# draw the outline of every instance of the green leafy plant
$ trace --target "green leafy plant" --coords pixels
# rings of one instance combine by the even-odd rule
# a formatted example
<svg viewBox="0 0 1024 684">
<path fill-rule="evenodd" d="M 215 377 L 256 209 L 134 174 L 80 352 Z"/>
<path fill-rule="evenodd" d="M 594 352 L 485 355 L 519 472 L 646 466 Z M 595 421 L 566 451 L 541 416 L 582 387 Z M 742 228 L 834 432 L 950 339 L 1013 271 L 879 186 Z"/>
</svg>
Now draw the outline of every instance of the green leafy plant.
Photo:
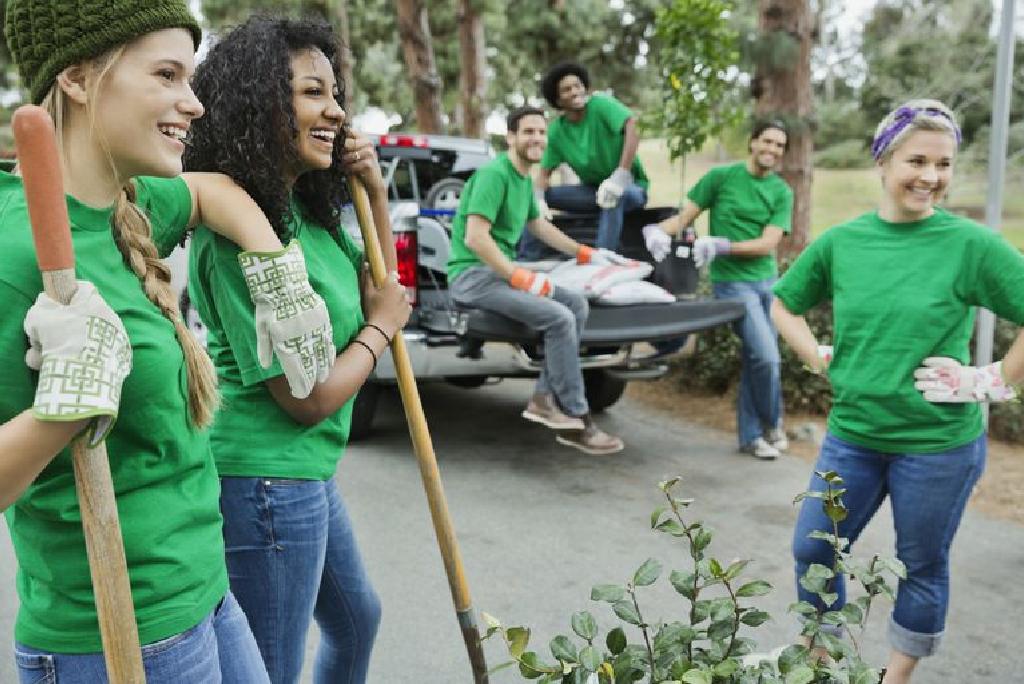
<svg viewBox="0 0 1024 684">
<path fill-rule="evenodd" d="M 701 148 L 706 140 L 741 120 L 745 109 L 736 83 L 740 73 L 735 66 L 739 59 L 739 35 L 728 19 L 735 8 L 731 0 L 674 0 L 658 10 L 656 17 L 654 43 L 661 74 L 661 104 L 644 117 L 644 123 L 650 129 L 666 135 L 671 160 Z"/>
<path fill-rule="evenodd" d="M 523 678 L 547 684 L 619 684 L 642 681 L 659 684 L 879 684 L 883 673 L 861 660 L 858 637 L 865 626 L 873 599 L 880 594 L 895 595 L 886 576 L 905 577 L 901 562 L 876 556 L 867 565 L 855 563 L 846 552 L 849 541 L 839 536 L 838 526 L 848 513 L 842 501 L 842 479 L 836 472 L 818 472 L 825 489 L 800 493 L 795 503 L 807 498 L 819 499 L 834 527 L 830 532 L 818 531 L 810 536 L 828 543 L 834 552 L 831 566 L 813 564 L 800 582 L 827 607 L 823 610 L 801 600 L 789 607 L 803 619 L 802 635 L 806 642 L 784 648 L 777 660 L 750 656 L 756 646 L 754 639 L 741 635 L 741 630 L 761 628 L 771 617 L 753 602 L 773 589 L 764 579 L 743 578 L 751 560 L 737 560 L 724 564 L 708 552 L 715 533 L 701 521 L 689 519 L 687 514 L 694 500 L 677 496 L 681 477 L 659 483 L 667 503 L 651 514 L 651 528 L 684 545 L 690 567 L 668 572 L 668 582 L 685 601 L 681 619 L 650 621 L 641 605 L 642 593 L 665 575 L 662 562 L 650 557 L 623 583 L 594 585 L 590 600 L 607 605 L 618 622 L 603 635 L 596 617 L 588 611 L 576 612 L 570 618 L 571 634 L 558 634 L 548 644 L 551 660 L 530 648 L 531 629 L 523 626 L 506 626 L 485 612 L 486 640 L 500 634 L 512 659 L 498 668 L 515 665 Z M 836 610 L 827 609 L 836 603 L 835 577 L 847 575 L 863 586 L 863 595 Z"/>
</svg>

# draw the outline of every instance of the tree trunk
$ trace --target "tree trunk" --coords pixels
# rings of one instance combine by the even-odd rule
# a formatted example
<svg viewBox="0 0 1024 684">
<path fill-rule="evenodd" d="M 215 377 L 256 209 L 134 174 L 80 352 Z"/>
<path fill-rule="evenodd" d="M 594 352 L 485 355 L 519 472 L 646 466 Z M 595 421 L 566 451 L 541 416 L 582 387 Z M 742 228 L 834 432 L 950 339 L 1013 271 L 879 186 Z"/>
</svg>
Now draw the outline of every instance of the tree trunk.
<svg viewBox="0 0 1024 684">
<path fill-rule="evenodd" d="M 396 0 L 399 33 L 403 54 L 414 96 L 417 127 L 421 133 L 434 134 L 443 132 L 443 125 L 441 97 L 441 82 L 436 65 L 426 6 L 421 0 Z"/>
<path fill-rule="evenodd" d="M 459 0 L 458 17 L 461 67 L 460 72 L 460 103 L 463 134 L 468 137 L 481 138 L 484 134 L 484 113 L 483 108 L 486 96 L 486 51 L 483 18 L 475 0 Z"/>
<path fill-rule="evenodd" d="M 753 89 L 756 100 L 755 113 L 760 118 L 778 117 L 787 122 L 789 145 L 783 160 L 781 175 L 794 190 L 794 205 L 791 234 L 782 241 L 779 251 L 780 258 L 796 256 L 810 241 L 810 207 L 813 161 L 813 131 L 809 124 L 813 109 L 810 64 L 814 18 L 807 0 L 759 0 L 759 28 L 764 39 L 779 31 L 795 43 L 794 59 L 779 65 L 778 50 L 765 50 L 774 53 L 774 58 L 768 57 L 757 66 Z"/>
<path fill-rule="evenodd" d="M 355 59 L 351 49 L 350 28 L 348 16 L 347 0 L 331 0 L 331 17 L 336 33 L 341 44 L 338 55 L 347 108 L 351 109 L 354 95 L 354 79 Z M 355 113 L 350 111 L 349 116 Z"/>
</svg>

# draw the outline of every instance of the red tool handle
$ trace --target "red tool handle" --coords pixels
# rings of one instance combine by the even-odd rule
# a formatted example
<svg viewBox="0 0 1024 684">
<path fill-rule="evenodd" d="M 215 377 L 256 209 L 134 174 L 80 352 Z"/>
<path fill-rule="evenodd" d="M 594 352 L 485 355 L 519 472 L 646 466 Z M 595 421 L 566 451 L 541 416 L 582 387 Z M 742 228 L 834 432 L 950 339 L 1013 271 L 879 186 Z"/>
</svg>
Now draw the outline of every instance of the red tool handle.
<svg viewBox="0 0 1024 684">
<path fill-rule="evenodd" d="M 74 268 L 74 256 L 69 227 L 69 220 L 63 188 L 61 166 L 56 144 L 54 124 L 44 108 L 28 104 L 18 109 L 11 120 L 19 168 L 23 180 L 39 267 L 44 272 Z"/>
</svg>

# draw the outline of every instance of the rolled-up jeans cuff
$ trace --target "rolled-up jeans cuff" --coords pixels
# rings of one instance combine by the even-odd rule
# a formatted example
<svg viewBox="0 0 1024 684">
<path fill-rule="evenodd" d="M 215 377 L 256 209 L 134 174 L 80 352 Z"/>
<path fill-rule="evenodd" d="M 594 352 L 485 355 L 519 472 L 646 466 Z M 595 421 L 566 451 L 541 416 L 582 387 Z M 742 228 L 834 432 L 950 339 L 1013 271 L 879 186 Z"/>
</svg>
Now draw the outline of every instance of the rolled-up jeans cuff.
<svg viewBox="0 0 1024 684">
<path fill-rule="evenodd" d="M 933 655 L 937 650 L 942 639 L 944 632 L 940 632 L 932 634 L 915 632 L 908 630 L 897 623 L 894 618 L 890 615 L 888 629 L 888 635 L 890 644 L 894 649 L 911 657 L 920 658 Z"/>
</svg>

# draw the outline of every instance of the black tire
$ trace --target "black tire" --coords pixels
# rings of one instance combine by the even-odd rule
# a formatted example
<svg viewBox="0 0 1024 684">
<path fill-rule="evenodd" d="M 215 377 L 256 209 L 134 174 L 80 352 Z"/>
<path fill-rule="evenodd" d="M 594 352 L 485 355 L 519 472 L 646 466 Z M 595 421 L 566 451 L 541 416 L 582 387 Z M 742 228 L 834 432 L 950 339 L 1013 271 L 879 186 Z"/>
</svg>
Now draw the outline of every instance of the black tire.
<svg viewBox="0 0 1024 684">
<path fill-rule="evenodd" d="M 617 402 L 623 394 L 626 386 L 626 381 L 612 376 L 602 369 L 590 369 L 583 372 L 586 398 L 592 413 L 600 413 Z"/>
<path fill-rule="evenodd" d="M 424 206 L 431 209 L 444 209 L 457 210 L 465 181 L 455 177 L 447 177 L 431 186 L 424 199 Z M 447 226 L 451 221 L 450 217 L 443 221 Z"/>
<path fill-rule="evenodd" d="M 371 432 L 379 397 L 381 390 L 381 386 L 371 381 L 365 383 L 359 391 L 353 404 L 349 441 L 353 442 L 365 439 Z"/>
</svg>

